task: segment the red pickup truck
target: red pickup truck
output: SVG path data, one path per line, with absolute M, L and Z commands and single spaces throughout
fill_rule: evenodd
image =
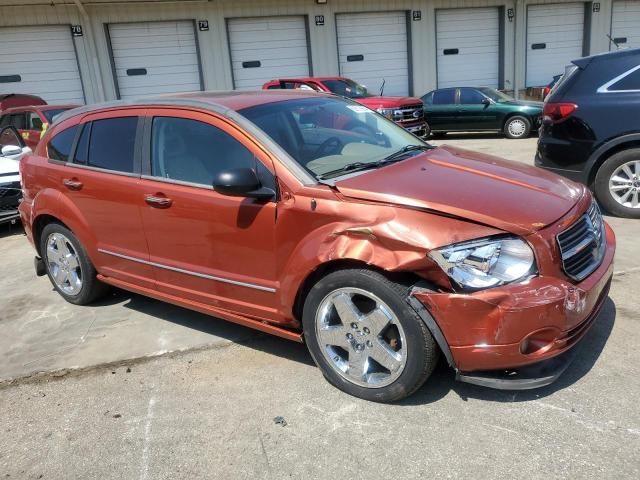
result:
M 262 88 L 266 90 L 275 89 L 301 89 L 332 93 L 352 99 L 383 115 L 415 135 L 426 139 L 430 134 L 430 128 L 424 117 L 423 103 L 419 98 L 411 97 L 383 96 L 374 95 L 367 91 L 366 87 L 350 79 L 343 77 L 307 77 L 305 78 L 296 78 L 274 79 L 264 84 Z

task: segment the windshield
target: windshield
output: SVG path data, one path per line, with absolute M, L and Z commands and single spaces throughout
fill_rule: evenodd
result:
M 492 88 L 482 87 L 477 90 L 479 90 L 488 97 L 492 100 L 496 102 L 505 102 L 514 101 L 513 97 L 512 97 Z
M 325 80 L 322 82 L 331 92 L 344 97 L 351 98 L 364 98 L 374 96 L 368 92 L 366 87 L 350 79 L 335 79 L 333 80 Z
M 52 109 L 44 110 L 43 113 L 44 115 L 47 119 L 49 123 L 52 123 L 55 118 L 56 117 L 65 111 L 69 110 L 71 108 L 59 108 L 57 109 Z
M 384 117 L 359 104 L 343 99 L 327 97 L 308 97 L 265 104 L 240 110 L 239 113 L 259 127 L 287 152 L 294 160 L 318 179 L 329 173 L 350 166 L 372 166 L 409 145 L 425 147 L 427 144 Z M 410 150 L 406 155 L 412 155 L 420 150 Z

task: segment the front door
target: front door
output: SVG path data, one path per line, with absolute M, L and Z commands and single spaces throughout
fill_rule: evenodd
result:
M 222 195 L 212 190 L 213 178 L 222 170 L 246 167 L 255 168 L 265 186 L 275 187 L 273 167 L 256 146 L 228 123 L 209 114 L 197 112 L 180 112 L 178 117 L 173 109 L 151 109 L 150 130 L 145 139 L 147 150 L 147 175 L 143 176 L 147 204 L 142 207 L 142 216 L 158 288 L 162 292 L 195 302 L 229 310 L 256 318 L 267 320 L 275 318 L 277 305 L 275 292 L 277 287 L 275 249 L 276 202 Z
M 459 130 L 490 130 L 499 129 L 497 109 L 494 103 L 480 92 L 473 88 L 459 88 L 459 98 L 457 122 Z

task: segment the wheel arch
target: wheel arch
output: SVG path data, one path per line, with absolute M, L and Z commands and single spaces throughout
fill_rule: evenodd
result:
M 595 152 L 590 155 L 585 168 L 587 185 L 591 187 L 594 183 L 597 172 L 606 161 L 609 158 L 619 152 L 632 148 L 640 148 L 640 133 L 634 133 L 618 137 L 609 141 L 597 148 Z

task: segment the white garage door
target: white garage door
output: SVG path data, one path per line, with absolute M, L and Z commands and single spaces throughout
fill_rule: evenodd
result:
M 437 51 L 437 75 L 439 88 L 458 86 L 485 86 L 499 88 L 499 8 L 462 8 L 460 9 L 440 9 L 436 11 Z
M 408 60 L 407 47 L 407 18 L 405 12 L 385 12 L 381 13 L 337 14 L 337 27 L 339 62 L 340 74 L 353 79 L 367 86 L 374 93 L 378 93 L 383 81 L 385 82 L 384 95 L 407 95 L 409 91 Z
M 527 86 L 543 86 L 549 83 L 555 75 L 563 73 L 567 64 L 583 55 L 584 3 L 570 3 L 564 4 L 532 5 L 528 6 L 527 21 L 526 85 Z
M 261 89 L 262 85 L 269 80 L 279 78 L 309 76 L 309 59 L 305 18 L 301 16 L 284 16 L 280 17 L 240 18 L 228 19 L 228 32 L 235 89 L 250 90 Z
M 640 48 L 640 1 L 636 0 L 630 0 L 626 1 L 616 1 L 613 3 L 611 37 L 618 43 L 619 48 Z M 617 50 L 615 45 L 611 44 L 610 50 Z
M 16 27 L 0 28 L 0 93 L 18 93 L 33 94 L 43 97 L 49 104 L 72 103 L 85 103 L 76 54 L 69 25 L 52 25 L 50 26 Z
M 109 24 L 109 34 L 118 89 L 120 99 L 159 94 L 195 91 L 202 90 L 198 54 L 193 21 L 164 21 L 162 22 L 150 22 L 115 24 Z

